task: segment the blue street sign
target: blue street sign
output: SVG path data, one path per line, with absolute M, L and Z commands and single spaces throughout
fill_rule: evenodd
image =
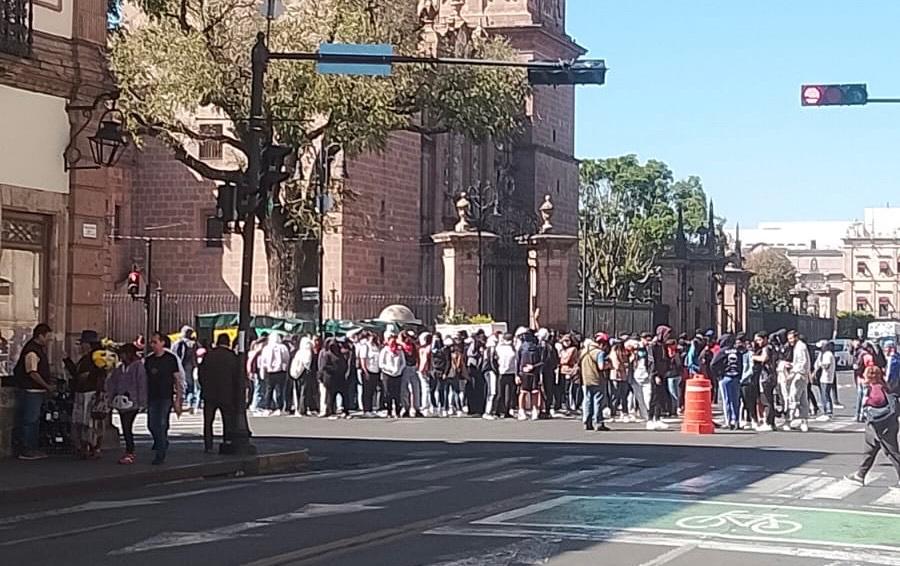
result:
M 389 44 L 346 44 L 322 43 L 319 47 L 319 55 L 325 60 L 317 62 L 317 72 L 321 74 L 352 75 L 381 76 L 391 76 L 391 64 L 372 64 L 358 61 L 350 62 L 328 62 L 328 56 L 338 58 L 342 56 L 393 56 L 393 46 Z

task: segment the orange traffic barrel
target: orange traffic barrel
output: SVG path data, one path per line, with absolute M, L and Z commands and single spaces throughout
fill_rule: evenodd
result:
M 700 374 L 695 374 L 693 378 L 687 381 L 685 389 L 685 399 L 684 418 L 682 426 L 682 432 L 692 434 L 712 434 L 715 429 L 712 416 L 711 389 L 711 382 Z

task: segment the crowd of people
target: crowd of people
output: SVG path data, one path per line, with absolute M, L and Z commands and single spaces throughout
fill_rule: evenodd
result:
M 520 327 L 514 334 L 474 332 L 443 336 L 438 333 L 356 331 L 344 337 L 284 337 L 279 333 L 263 334 L 251 345 L 243 368 L 226 334 L 218 335 L 215 346 L 199 343 L 192 328 L 186 326 L 173 345 L 163 333 L 153 333 L 146 356 L 141 339 L 118 348 L 122 363 L 105 372 L 96 355 L 102 348 L 96 331 L 82 332 L 79 360 L 65 360 L 74 397 L 72 413 L 72 444 L 79 458 L 99 458 L 104 424 L 110 410 L 119 412 L 126 446 L 120 464 L 135 462 L 133 425 L 138 412 L 146 411 L 157 465 L 166 460 L 169 413 L 204 411 L 204 448 L 212 450 L 213 419 L 221 412 L 227 437 L 241 408 L 247 406 L 258 417 L 289 415 L 330 417 L 403 418 L 475 416 L 487 419 L 535 420 L 579 416 L 586 430 L 607 431 L 609 422 L 644 423 L 648 430 L 662 430 L 683 413 L 687 380 L 700 375 L 712 383 L 712 403 L 722 403 L 719 427 L 769 432 L 777 429 L 809 431 L 809 418 L 827 422 L 839 404 L 834 347 L 826 340 L 811 347 L 797 331 L 716 336 L 710 331 L 675 337 L 666 325 L 655 331 L 611 337 L 602 331 L 591 337 Z M 37 444 L 38 419 L 45 394 L 54 390 L 46 348 L 51 330 L 38 324 L 13 371 L 18 398 L 15 435 L 21 459 L 41 459 Z M 854 340 L 855 417 L 871 425 L 871 409 L 881 407 L 880 398 L 869 393 L 882 385 L 891 401 L 900 391 L 900 355 L 891 341 L 883 344 Z M 883 438 L 891 432 L 883 427 L 867 436 L 867 450 L 883 449 L 896 456 L 896 430 L 890 443 Z

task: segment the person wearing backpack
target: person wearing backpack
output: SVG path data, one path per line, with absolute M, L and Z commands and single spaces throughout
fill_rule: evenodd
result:
M 865 437 L 865 453 L 864 458 L 857 471 L 845 479 L 864 486 L 866 476 L 874 464 L 879 452 L 883 450 L 891 462 L 900 481 L 900 448 L 898 448 L 898 403 L 897 396 L 889 391 L 882 368 L 872 365 L 864 370 L 864 385 L 863 414 L 866 422 Z
M 731 430 L 735 430 L 738 425 L 740 414 L 740 381 L 743 374 L 743 354 L 739 348 L 733 336 L 727 334 L 720 337 L 719 342 L 720 349 L 713 359 L 711 365 L 714 377 L 718 379 L 723 397 L 725 424 Z
M 525 409 L 530 401 L 532 416 L 532 420 L 538 420 L 541 406 L 541 379 L 543 360 L 542 351 L 532 330 L 526 330 L 520 337 L 521 343 L 517 357 L 517 377 L 516 381 L 520 388 L 519 400 L 518 420 L 527 420 Z

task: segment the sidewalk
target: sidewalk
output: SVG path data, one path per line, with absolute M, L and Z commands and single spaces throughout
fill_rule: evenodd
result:
M 152 484 L 204 477 L 283 473 L 305 468 L 309 461 L 308 450 L 299 448 L 297 442 L 286 442 L 282 439 L 252 439 L 258 454 L 242 457 L 203 453 L 202 439 L 196 437 L 196 442 L 181 441 L 173 443 L 165 465 L 150 466 L 153 455 L 147 442 L 138 442 L 137 463 L 127 466 L 116 464 L 122 452 L 118 450 L 106 451 L 100 461 L 79 461 L 70 455 L 52 456 L 46 460 L 22 461 L 11 459 L 0 460 L 0 502 L 43 500 L 71 495 L 106 491 Z

